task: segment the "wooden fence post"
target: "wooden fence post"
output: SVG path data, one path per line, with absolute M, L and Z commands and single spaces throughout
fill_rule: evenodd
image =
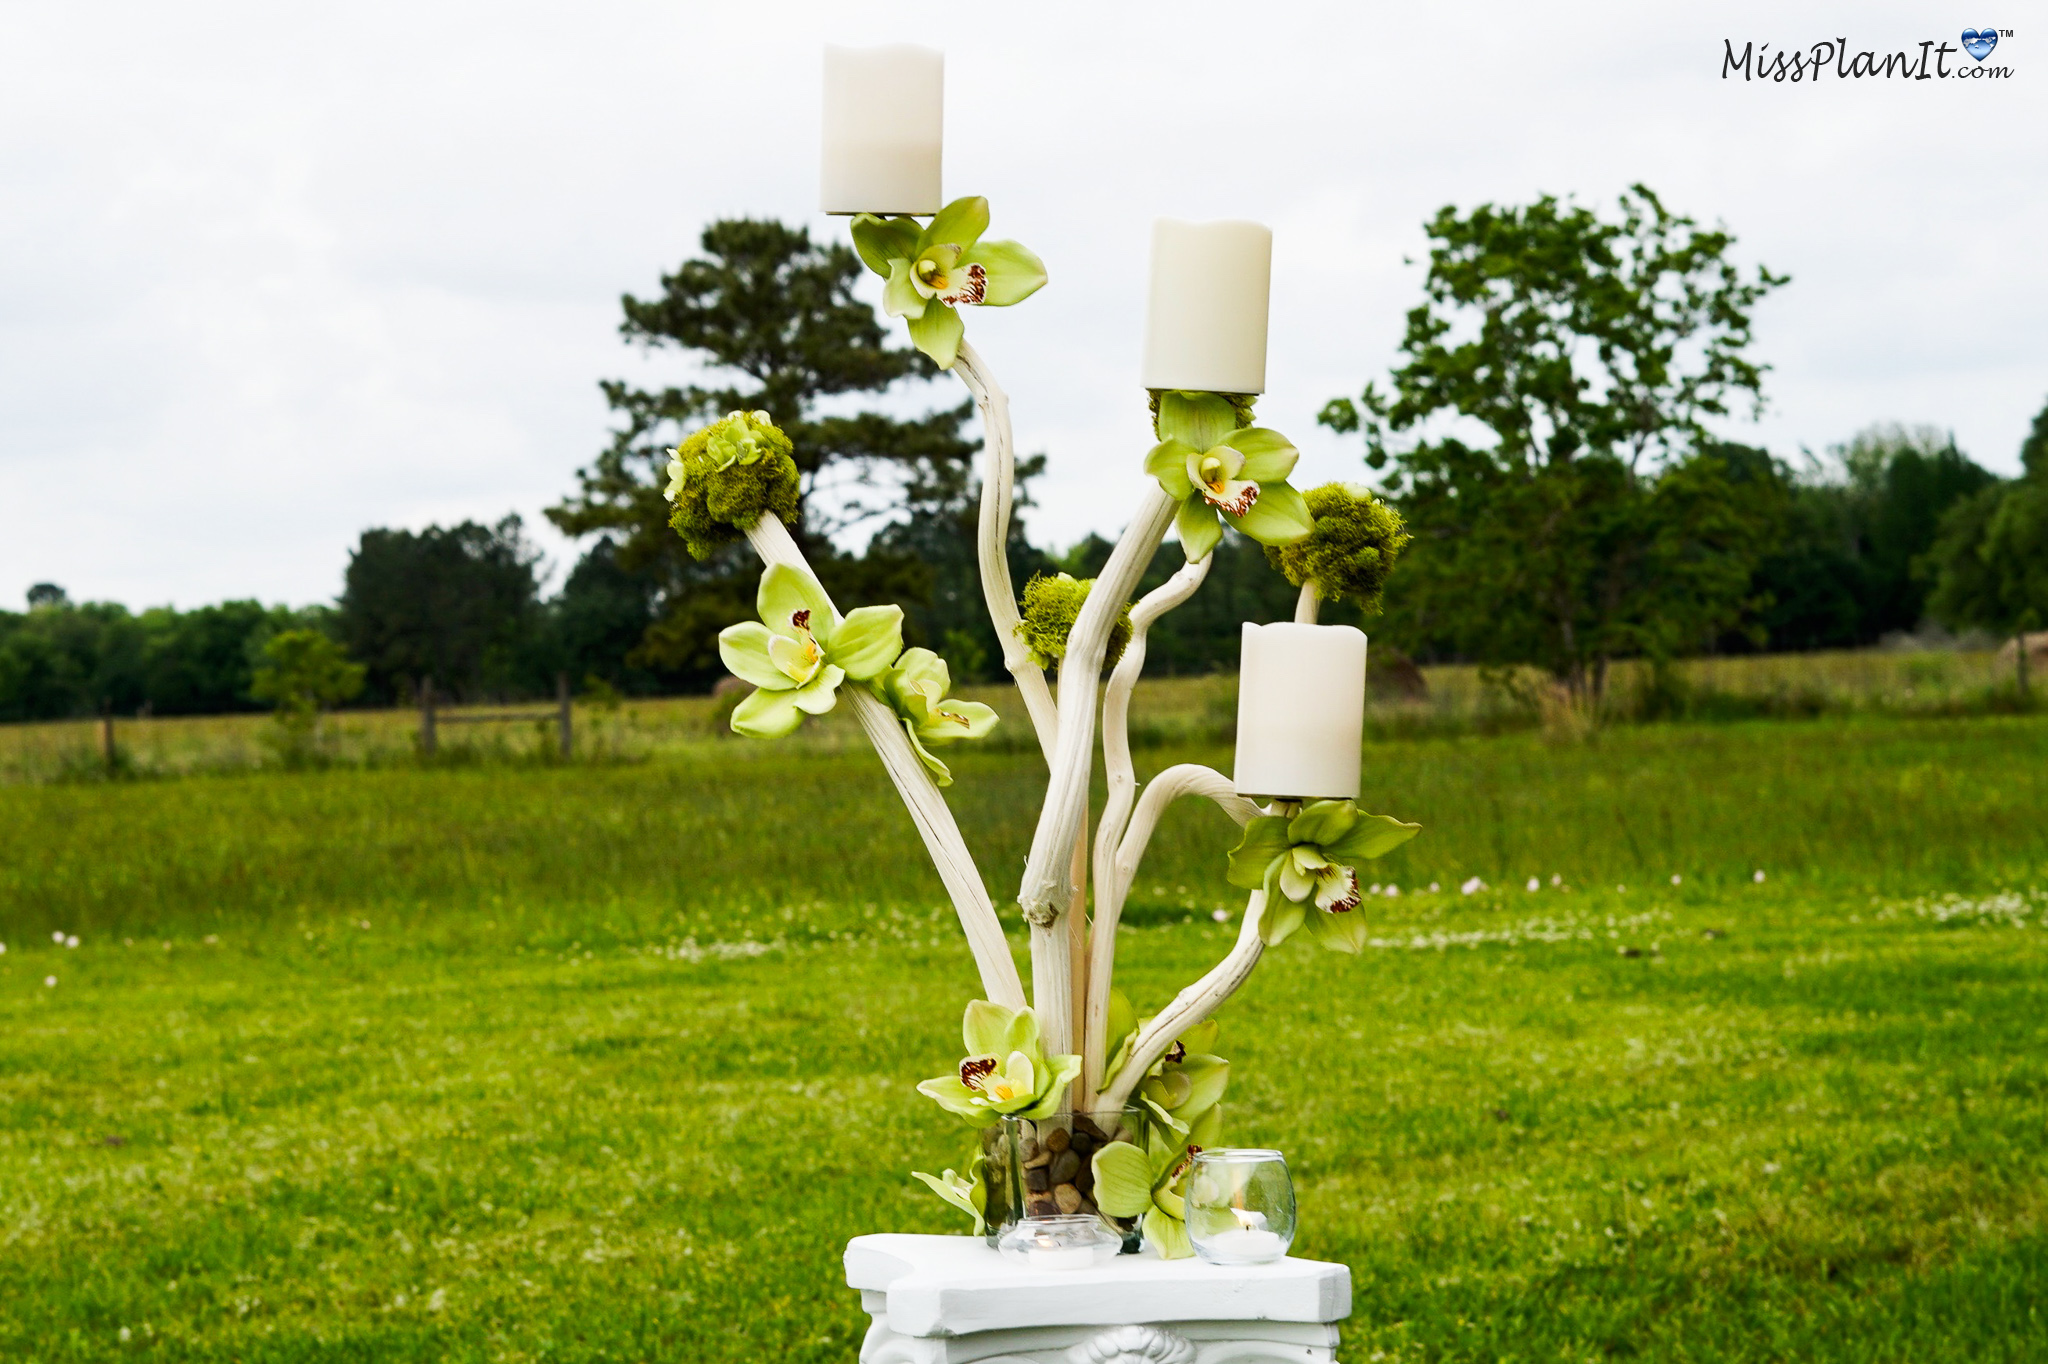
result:
M 573 726 L 569 680 L 565 671 L 557 674 L 558 730 L 560 757 L 566 761 L 573 755 Z
M 435 755 L 437 746 L 435 703 L 432 679 L 429 675 L 421 681 L 419 692 L 421 713 L 420 730 L 420 747 L 423 756 L 431 758 Z

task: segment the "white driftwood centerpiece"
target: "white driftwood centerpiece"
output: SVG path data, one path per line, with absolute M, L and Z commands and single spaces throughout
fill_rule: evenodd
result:
M 1398 518 L 1362 488 L 1332 484 L 1303 495 L 1288 482 L 1299 453 L 1284 436 L 1251 420 L 1264 383 L 1271 232 L 1255 222 L 1156 224 L 1144 374 L 1157 442 L 1142 460 L 1151 481 L 1096 578 L 1033 580 L 1020 600 L 1009 566 L 1016 464 L 1009 398 L 965 333 L 964 311 L 1019 304 L 1047 282 L 1043 262 L 1018 243 L 988 238 L 988 201 L 940 196 L 943 58 L 920 48 L 828 49 L 822 191 L 827 211 L 852 213 L 852 242 L 917 349 L 966 385 L 984 434 L 976 557 L 988 615 L 1048 772 L 1046 792 L 1013 901 L 1030 956 L 1028 991 L 992 893 L 945 800 L 952 772 L 933 750 L 983 735 L 998 718 L 985 704 L 948 698 L 950 671 L 930 649 L 904 646 L 900 607 L 835 605 L 787 525 L 800 506 L 792 441 L 767 412 L 736 412 L 686 437 L 668 465 L 671 524 L 700 559 L 742 533 L 764 564 L 756 620 L 720 632 L 721 659 L 756 688 L 731 714 L 736 732 L 773 739 L 845 701 L 900 795 L 958 917 L 980 979 L 980 998 L 967 1004 L 958 1072 L 917 1086 L 981 1138 L 963 1173 L 914 1174 L 981 1226 L 1055 1214 L 1098 1216 L 1167 1259 L 1194 1255 L 1184 1194 L 1196 1153 L 1220 1144 L 1229 1063 L 1214 1051 L 1209 1016 L 1243 984 L 1267 948 L 1303 928 L 1324 946 L 1356 952 L 1364 926 L 1355 864 L 1398 846 L 1417 827 L 1357 810 L 1366 640 L 1356 628 L 1315 624 L 1320 601 L 1349 597 L 1371 612 L 1403 536 Z M 1141 784 L 1129 748 L 1130 712 L 1153 626 L 1200 590 L 1227 529 L 1257 540 L 1300 593 L 1294 621 L 1247 627 L 1235 774 L 1182 763 Z M 1218 866 L 1247 896 L 1235 940 L 1214 967 L 1147 1017 L 1113 988 L 1117 933 L 1146 849 L 1171 803 L 1191 796 L 1214 804 L 1243 832 Z M 1171 529 L 1185 561 L 1163 584 L 1132 600 Z M 1098 743 L 1107 790 L 1101 810 L 1089 809 Z

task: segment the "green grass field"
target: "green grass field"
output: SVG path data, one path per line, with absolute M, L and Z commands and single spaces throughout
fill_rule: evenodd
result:
M 956 1162 L 967 1135 L 910 1087 L 951 1064 L 973 974 L 912 835 L 870 757 L 821 742 L 810 752 L 706 742 L 641 762 L 359 768 L 0 787 L 0 1360 L 852 1360 L 865 1320 L 836 1268 L 843 1240 L 862 1231 L 959 1229 L 906 1172 Z M 1427 826 L 1373 874 L 1403 893 L 1367 902 L 1381 927 L 1359 960 L 1283 947 L 1223 1014 L 1232 1139 L 1287 1148 L 1302 1189 L 1302 1253 L 1350 1263 L 1357 1289 L 1345 1360 L 2035 1360 L 2043 1355 L 2048 1191 L 2048 719 L 2021 717 L 1631 727 L 1556 746 L 1531 733 L 1371 744 L 1365 803 Z M 1192 806 L 1168 820 L 1130 908 L 1121 979 L 1151 1009 L 1225 950 L 1227 822 Z M 1001 903 L 1027 841 L 1042 769 L 1031 755 L 967 755 L 951 797 Z M 1164 742 L 1144 766 L 1228 753 Z

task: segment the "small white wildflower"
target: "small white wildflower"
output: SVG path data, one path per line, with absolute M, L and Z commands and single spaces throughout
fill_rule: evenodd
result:
M 1429 886 L 1429 892 L 1434 893 L 1439 892 L 1441 888 L 1439 882 L 1432 881 Z
M 1214 921 L 1218 923 L 1223 923 L 1228 922 L 1230 915 L 1228 910 L 1221 908 L 1214 909 L 1211 916 Z
M 80 944 L 80 940 L 76 935 L 72 935 L 65 938 L 64 945 L 69 949 L 76 949 Z
M 1526 890 L 1533 893 L 1540 890 L 1541 884 L 1539 878 L 1531 876 L 1526 883 Z
M 4 955 L 6 951 L 6 946 L 4 942 L 0 942 L 0 955 Z
M 1674 886 L 1679 886 L 1682 882 L 1682 875 L 1674 873 L 1670 878 L 1670 883 Z
M 1398 897 L 1401 893 L 1400 889 L 1397 885 L 1389 884 L 1385 889 L 1383 894 L 1388 897 Z
M 65 934 L 61 931 L 57 931 L 53 933 L 53 940 L 57 945 L 62 945 L 65 940 Z
M 1617 893 L 1625 893 L 1627 888 L 1626 888 L 1625 884 L 1617 884 L 1616 889 Z
M 1382 892 L 1382 887 L 1381 883 L 1374 883 L 1371 887 L 1368 893 L 1374 895 L 1378 895 Z
M 1762 883 L 1766 880 L 1765 872 L 1759 868 L 1753 874 L 1753 881 L 1756 883 Z
M 1481 878 L 1475 875 L 1463 883 L 1460 888 L 1462 894 L 1469 896 L 1487 888 Z
M 1768 1175 L 1777 1173 L 1781 1167 L 1775 1162 L 1767 1162 L 1762 1167 L 1762 1172 Z
M 1562 882 L 1561 874 L 1553 874 L 1550 879 L 1550 884 L 1554 887 L 1560 886 Z
M 124 1343 L 132 1339 L 132 1333 L 130 1327 L 122 1326 L 118 1332 L 118 1339 Z
M 53 975 L 49 975 L 44 978 L 44 983 L 46 987 L 55 987 L 57 983 L 57 977 Z

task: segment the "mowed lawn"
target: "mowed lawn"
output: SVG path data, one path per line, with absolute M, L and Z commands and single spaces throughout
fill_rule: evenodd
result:
M 973 974 L 912 835 L 871 759 L 735 745 L 699 758 L 632 765 L 335 771 L 0 790 L 0 1360 L 852 1360 L 866 1321 L 837 1269 L 843 1240 L 862 1231 L 962 1229 L 906 1172 L 959 1163 L 969 1135 L 911 1089 L 951 1065 Z M 1529 735 L 1373 745 L 1365 805 L 1425 822 L 1424 836 L 1374 868 L 1376 941 L 1356 960 L 1286 945 L 1223 1014 L 1231 1139 L 1286 1148 L 1302 1189 L 1302 1252 L 1353 1266 L 1346 1360 L 2037 1360 L 2048 1342 L 2048 721 L 2017 718 L 1638 728 L 1558 747 Z M 1131 907 L 1122 979 L 1146 1012 L 1224 951 L 1241 901 L 1221 880 L 1232 829 L 1210 809 L 1186 807 L 1168 821 Z M 1001 902 L 1027 842 L 1041 767 L 1027 754 L 963 758 L 952 797 Z M 1228 753 L 1154 750 L 1145 767 Z

